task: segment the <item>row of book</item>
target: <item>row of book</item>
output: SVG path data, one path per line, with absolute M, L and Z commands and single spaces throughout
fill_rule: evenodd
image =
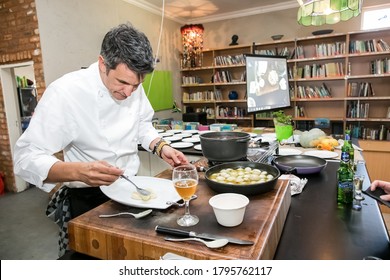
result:
M 193 101 L 206 101 L 223 100 L 223 98 L 221 90 L 217 89 L 218 90 L 212 91 L 211 90 L 192 92 L 193 93 L 183 92 L 183 97 L 182 97 L 184 102 Z
M 209 107 L 206 106 L 199 108 L 196 108 L 196 112 L 206 112 L 207 114 L 207 118 L 211 119 L 215 117 L 215 111 L 213 107 Z M 193 112 L 193 108 L 191 107 L 185 107 L 184 112 L 185 110 L 185 113 L 189 112 Z
M 386 74 L 390 73 L 390 60 L 389 58 L 385 58 L 383 59 L 378 59 L 370 62 L 371 75 L 372 74 Z
M 346 43 L 344 42 L 335 42 L 333 43 L 327 43 L 317 44 L 314 46 L 315 52 L 316 57 L 325 57 L 330 56 L 341 55 L 345 54 L 346 50 Z
M 203 82 L 201 78 L 197 76 L 183 76 L 182 79 L 182 84 L 184 85 L 195 84 L 199 84 Z
M 297 98 L 330 98 L 331 96 L 330 90 L 329 90 L 327 86 L 324 83 L 320 86 L 298 86 L 297 89 Z
M 245 65 L 246 63 L 244 54 L 240 54 L 238 55 L 234 55 L 220 56 L 216 56 L 214 59 L 214 64 L 217 66 L 239 65 Z
M 224 70 L 220 70 L 222 71 L 216 71 L 213 76 L 212 78 L 212 82 L 215 83 L 224 83 L 241 82 L 245 82 L 246 80 L 246 71 L 242 72 L 239 79 L 234 79 L 230 72 L 231 71 Z
M 216 117 L 233 117 L 231 118 L 244 117 L 246 114 L 246 109 L 244 108 L 237 107 L 233 107 L 217 106 L 216 109 Z
M 375 93 L 372 84 L 368 82 L 350 82 L 349 84 L 348 82 L 347 92 L 347 96 L 352 97 L 364 97 L 375 96 Z
M 315 57 L 324 57 L 345 54 L 346 50 L 346 47 L 345 42 L 336 42 L 332 43 L 325 43 L 317 44 L 313 45 Z M 305 51 L 305 47 L 303 46 L 297 46 L 296 51 L 296 58 L 298 59 L 302 59 L 306 58 Z
M 366 103 L 358 101 L 352 101 L 347 104 L 347 115 L 346 113 L 347 118 L 368 118 L 369 112 L 369 103 Z
M 290 59 L 294 58 L 295 51 L 294 49 L 290 49 L 287 47 L 283 47 L 279 49 L 278 48 L 272 49 L 259 50 L 255 50 L 255 54 L 261 55 L 276 56 L 282 56 L 287 58 Z
M 358 53 L 373 52 L 377 52 L 390 51 L 390 47 L 389 44 L 382 39 L 372 39 L 370 40 L 355 40 L 350 42 L 350 44 L 349 49 L 350 53 Z
M 305 65 L 302 67 L 293 67 L 293 74 L 294 78 L 319 78 L 332 77 L 343 76 L 344 74 L 344 68 L 343 63 L 339 62 L 329 62 L 331 63 L 319 64 Z

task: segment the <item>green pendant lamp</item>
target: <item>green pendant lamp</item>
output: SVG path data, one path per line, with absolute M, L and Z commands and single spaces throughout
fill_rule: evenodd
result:
M 357 16 L 361 13 L 362 4 L 362 0 L 297 0 L 300 6 L 297 17 L 298 23 L 305 26 L 311 26 L 309 25 L 319 26 L 325 24 L 334 24 L 340 21 L 345 21 Z

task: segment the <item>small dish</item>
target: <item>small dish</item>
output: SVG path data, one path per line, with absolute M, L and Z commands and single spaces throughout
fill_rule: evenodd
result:
M 196 143 L 200 142 L 200 138 L 192 137 L 188 138 L 182 139 L 182 142 Z
M 325 159 L 333 158 L 338 157 L 338 153 L 336 152 L 329 151 L 325 150 L 310 150 L 312 151 L 307 151 L 302 154 L 306 155 L 313 156 Z
M 209 199 L 209 203 L 212 207 L 216 218 L 218 223 L 223 226 L 228 227 L 233 227 L 237 226 L 243 222 L 244 217 L 246 208 L 249 203 L 249 199 L 245 196 L 241 194 L 233 193 L 225 193 L 219 194 L 214 196 Z
M 278 40 L 283 39 L 281 38 L 285 35 L 279 34 L 277 35 L 273 35 L 270 37 L 274 40 Z
M 179 134 L 174 135 L 178 137 L 185 138 L 192 137 L 192 134 L 190 133 L 177 133 Z
M 188 148 L 194 146 L 194 144 L 193 143 L 185 142 L 176 142 L 174 143 L 173 144 L 172 142 L 171 147 L 179 149 L 182 148 Z
M 173 130 L 168 130 L 165 132 L 170 133 L 171 133 L 175 134 L 180 133 L 184 130 L 180 129 L 171 129 Z
M 182 139 L 181 137 L 173 136 L 169 136 L 167 137 L 163 137 L 165 141 L 175 142 L 183 140 Z
M 302 154 L 302 151 L 298 150 L 299 149 L 285 148 L 280 148 L 279 151 L 279 155 L 298 155 Z
M 183 133 L 196 134 L 200 131 L 197 130 L 184 130 Z
M 173 136 L 173 133 L 163 132 L 164 133 L 159 133 L 159 136 L 162 137 L 166 137 Z
M 200 151 L 202 150 L 201 144 L 198 144 L 194 146 L 194 149 Z
M 319 30 L 312 32 L 312 35 L 322 35 L 329 34 L 333 32 L 333 29 L 322 29 L 324 30 Z

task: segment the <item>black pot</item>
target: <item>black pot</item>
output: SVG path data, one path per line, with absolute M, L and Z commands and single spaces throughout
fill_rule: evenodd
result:
M 271 165 L 267 164 L 254 162 L 244 161 L 236 161 L 238 162 L 224 163 L 211 167 L 205 173 L 205 179 L 208 186 L 213 190 L 218 193 L 236 193 L 246 195 L 253 195 L 265 193 L 273 190 L 275 186 L 280 175 L 280 171 L 275 167 Z M 245 185 L 241 185 L 227 184 L 214 181 L 210 179 L 211 175 L 218 172 L 223 169 L 229 168 L 236 169 L 240 167 L 244 168 L 249 167 L 267 171 L 267 173 L 273 175 L 274 177 L 272 180 L 265 182 L 254 184 Z
M 202 148 L 203 155 L 210 161 L 221 162 L 229 162 L 241 159 L 246 157 L 247 155 L 248 148 L 250 137 L 249 133 L 239 132 L 211 132 L 200 135 L 200 141 Z
M 282 171 L 288 173 L 296 174 L 298 175 L 303 174 L 313 174 L 321 172 L 323 168 L 325 168 L 326 164 L 327 164 L 326 160 L 318 157 L 305 155 L 287 155 L 285 156 L 280 156 L 273 159 L 273 164 L 277 167 Z

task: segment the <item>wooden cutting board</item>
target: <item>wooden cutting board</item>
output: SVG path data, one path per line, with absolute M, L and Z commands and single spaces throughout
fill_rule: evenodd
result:
M 273 190 L 267 193 L 248 197 L 250 201 L 246 211 L 243 223 L 236 227 L 231 228 L 220 226 L 217 222 L 212 209 L 208 202 L 209 198 L 217 193 L 209 188 L 201 174 L 197 192 L 198 198 L 191 202 L 190 212 L 199 216 L 200 222 L 196 225 L 189 228 L 180 227 L 176 223 L 177 218 L 184 214 L 184 208 L 179 208 L 174 206 L 164 210 L 155 210 L 148 216 L 138 220 L 129 217 L 99 218 L 100 214 L 115 213 L 125 211 L 139 212 L 142 210 L 123 205 L 113 201 L 109 201 L 86 213 L 70 221 L 69 226 L 70 249 L 101 259 L 157 259 L 169 252 L 192 259 L 273 259 L 290 205 L 291 201 L 290 189 L 287 181 L 279 180 Z M 164 240 L 164 235 L 156 233 L 154 228 L 158 225 L 193 231 L 200 233 L 209 233 L 223 235 L 253 241 L 254 245 L 240 245 L 230 244 L 220 249 L 210 249 L 198 242 L 170 242 Z M 171 179 L 171 171 L 167 169 L 156 177 Z

